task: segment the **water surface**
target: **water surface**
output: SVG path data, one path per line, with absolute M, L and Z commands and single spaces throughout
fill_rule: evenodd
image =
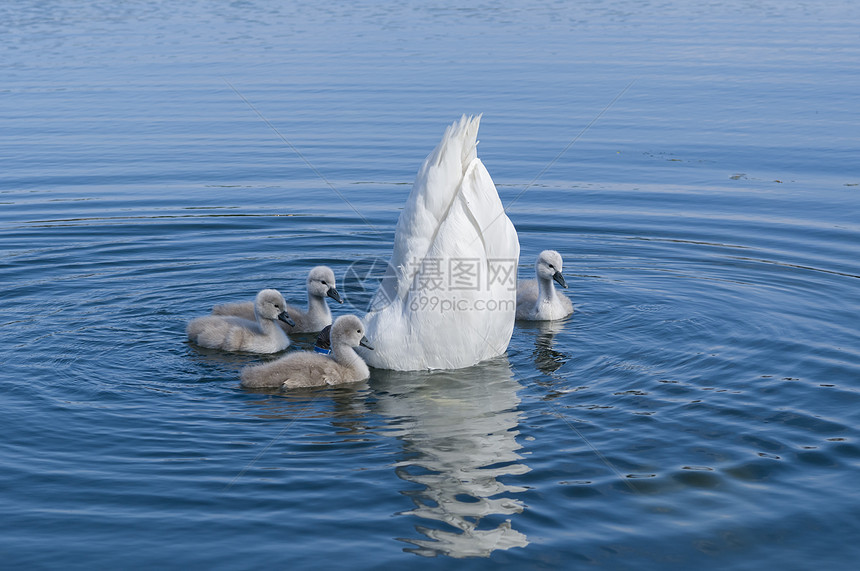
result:
M 0 130 L 0 400 L 3 420 L 0 553 L 11 567 L 362 568 L 417 567 L 623 569 L 853 569 L 857 558 L 860 379 L 860 222 L 858 9 L 852 2 L 792 3 L 734 1 L 701 8 L 678 2 L 517 3 L 509 8 L 416 2 L 400 6 L 335 2 L 321 8 L 254 2 L 172 4 L 156 0 L 127 4 L 24 1 L 0 8 L 2 68 Z M 479 151 L 520 234 L 520 278 L 529 277 L 536 253 L 549 246 L 561 252 L 576 313 L 560 323 L 517 325 L 507 355 L 465 370 L 407 373 L 378 371 L 357 386 L 279 394 L 241 390 L 237 371 L 262 357 L 200 349 L 185 342 L 184 323 L 221 302 L 249 298 L 262 287 L 275 287 L 299 303 L 308 268 L 328 263 L 340 280 L 389 255 L 396 221 L 418 167 L 449 124 L 463 113 L 483 113 Z M 348 302 L 334 313 L 361 312 L 374 284 L 353 279 L 340 286 Z M 294 346 L 308 348 L 314 336 L 295 336 Z

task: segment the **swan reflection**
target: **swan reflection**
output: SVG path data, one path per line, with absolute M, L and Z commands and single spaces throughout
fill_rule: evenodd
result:
M 524 503 L 515 496 L 526 488 L 498 481 L 500 477 L 521 475 L 529 471 L 517 451 L 522 447 L 517 443 L 519 416 L 517 391 L 522 387 L 514 378 L 505 356 L 469 368 L 451 371 L 414 372 L 374 371 L 373 377 L 378 399 L 375 406 L 391 425 L 389 433 L 403 442 L 403 458 L 396 466 L 396 474 L 405 481 L 418 486 L 403 491 L 415 504 L 415 508 L 401 515 L 416 516 L 428 522 L 428 526 L 416 525 L 416 530 L 427 538 L 401 538 L 413 546 L 404 550 L 425 556 L 443 554 L 455 557 L 486 557 L 496 550 L 527 546 L 528 539 L 513 527 L 509 516 L 523 512 Z
M 535 347 L 532 354 L 536 368 L 547 375 L 551 375 L 570 360 L 567 354 L 554 349 L 554 338 L 563 328 L 566 321 L 559 320 L 555 321 L 537 321 L 533 322 L 517 321 L 517 327 L 534 335 L 535 341 Z

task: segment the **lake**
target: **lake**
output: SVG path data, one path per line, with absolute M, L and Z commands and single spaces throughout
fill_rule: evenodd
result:
M 59 0 L 11 2 L 0 7 L 0 348 L 0 485 L 0 552 L 7 568 L 430 569 L 855 569 L 860 531 L 860 332 L 860 4 L 838 0 L 814 3 L 734 0 L 705 6 L 678 2 L 517 2 L 506 4 L 331 2 L 322 7 L 272 1 L 83 3 Z M 238 370 L 273 357 L 202 349 L 187 342 L 184 324 L 222 302 L 250 299 L 263 287 L 277 287 L 290 302 L 304 304 L 307 271 L 318 263 L 333 267 L 345 305 L 331 304 L 335 315 L 364 313 L 393 242 L 394 228 L 418 168 L 449 125 L 463 114 L 482 114 L 479 151 L 521 240 L 520 278 L 530 278 L 540 250 L 559 250 L 576 313 L 560 322 L 517 323 L 507 354 L 464 370 L 405 373 L 373 369 L 370 380 L 350 386 L 278 393 L 243 390 Z M 316 336 L 293 335 L 293 348 L 308 349 Z

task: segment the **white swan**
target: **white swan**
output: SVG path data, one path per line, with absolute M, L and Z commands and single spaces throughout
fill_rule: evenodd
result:
M 517 290 L 517 302 L 516 315 L 517 319 L 536 321 L 557 320 L 572 314 L 574 310 L 571 300 L 565 295 L 555 290 L 553 280 L 566 289 L 567 285 L 562 273 L 563 263 L 561 255 L 555 250 L 545 250 L 540 253 L 535 264 L 536 280 L 520 280 Z
M 312 352 L 297 352 L 291 353 L 273 362 L 245 367 L 241 372 L 241 386 L 251 388 L 295 388 L 331 385 L 361 381 L 369 377 L 369 368 L 353 348 L 360 345 L 372 349 L 365 335 L 365 329 L 359 318 L 353 315 L 346 315 L 338 318 L 331 327 L 331 357 Z
M 291 326 L 284 322 L 278 323 L 288 333 L 317 332 L 332 323 L 332 316 L 325 297 L 329 297 L 340 303 L 344 303 L 336 288 L 335 276 L 331 268 L 324 266 L 316 266 L 310 270 L 307 278 L 308 306 L 307 311 L 289 304 L 286 311 L 296 324 Z M 254 306 L 252 302 L 233 302 L 215 306 L 212 313 L 216 315 L 231 315 L 248 319 L 253 319 Z
M 372 367 L 405 370 L 466 367 L 505 352 L 510 341 L 515 319 L 516 265 L 519 255 L 519 243 L 515 228 L 506 215 L 491 177 L 476 154 L 477 134 L 480 117 L 464 117 L 448 127 L 440 143 L 423 163 L 397 224 L 391 261 L 364 321 L 376 351 L 359 351 Z
M 281 294 L 277 290 L 265 289 L 259 292 L 254 303 L 255 321 L 233 316 L 211 315 L 195 318 L 188 323 L 186 330 L 189 340 L 203 347 L 233 351 L 245 351 L 259 353 L 274 353 L 286 349 L 290 344 L 289 338 L 277 324 L 277 320 L 292 323 L 286 311 L 286 304 Z

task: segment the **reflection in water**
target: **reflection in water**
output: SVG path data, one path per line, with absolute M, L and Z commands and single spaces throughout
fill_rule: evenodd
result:
M 495 550 L 527 546 L 527 537 L 513 528 L 509 516 L 524 511 L 523 502 L 511 496 L 526 489 L 500 482 L 498 477 L 523 474 L 529 471 L 517 451 L 520 447 L 516 440 L 519 417 L 517 392 L 521 387 L 514 379 L 507 359 L 503 356 L 470 368 L 452 371 L 414 372 L 373 371 L 373 386 L 378 389 L 378 412 L 388 419 L 396 437 L 404 443 L 403 459 L 397 464 L 396 473 L 403 480 L 419 485 L 419 489 L 409 488 L 402 492 L 413 500 L 416 508 L 406 513 L 434 523 L 433 527 L 417 525 L 416 529 L 429 539 L 401 539 L 415 546 L 405 550 L 424 556 L 443 554 L 455 557 L 487 557 Z
M 555 335 L 561 331 L 566 321 L 541 321 L 537 322 L 517 322 L 518 328 L 535 333 L 535 348 L 533 352 L 533 357 L 536 368 L 547 375 L 551 375 L 569 360 L 568 355 L 553 349 Z
M 287 391 L 270 388 L 253 388 L 239 387 L 244 393 L 261 395 L 259 399 L 242 401 L 252 410 L 251 416 L 264 419 L 298 420 L 320 418 L 328 418 L 339 436 L 355 435 L 361 438 L 371 430 L 367 423 L 368 410 L 366 404 L 366 399 L 370 392 L 366 383 L 361 382 L 335 387 L 318 387 L 294 389 Z

